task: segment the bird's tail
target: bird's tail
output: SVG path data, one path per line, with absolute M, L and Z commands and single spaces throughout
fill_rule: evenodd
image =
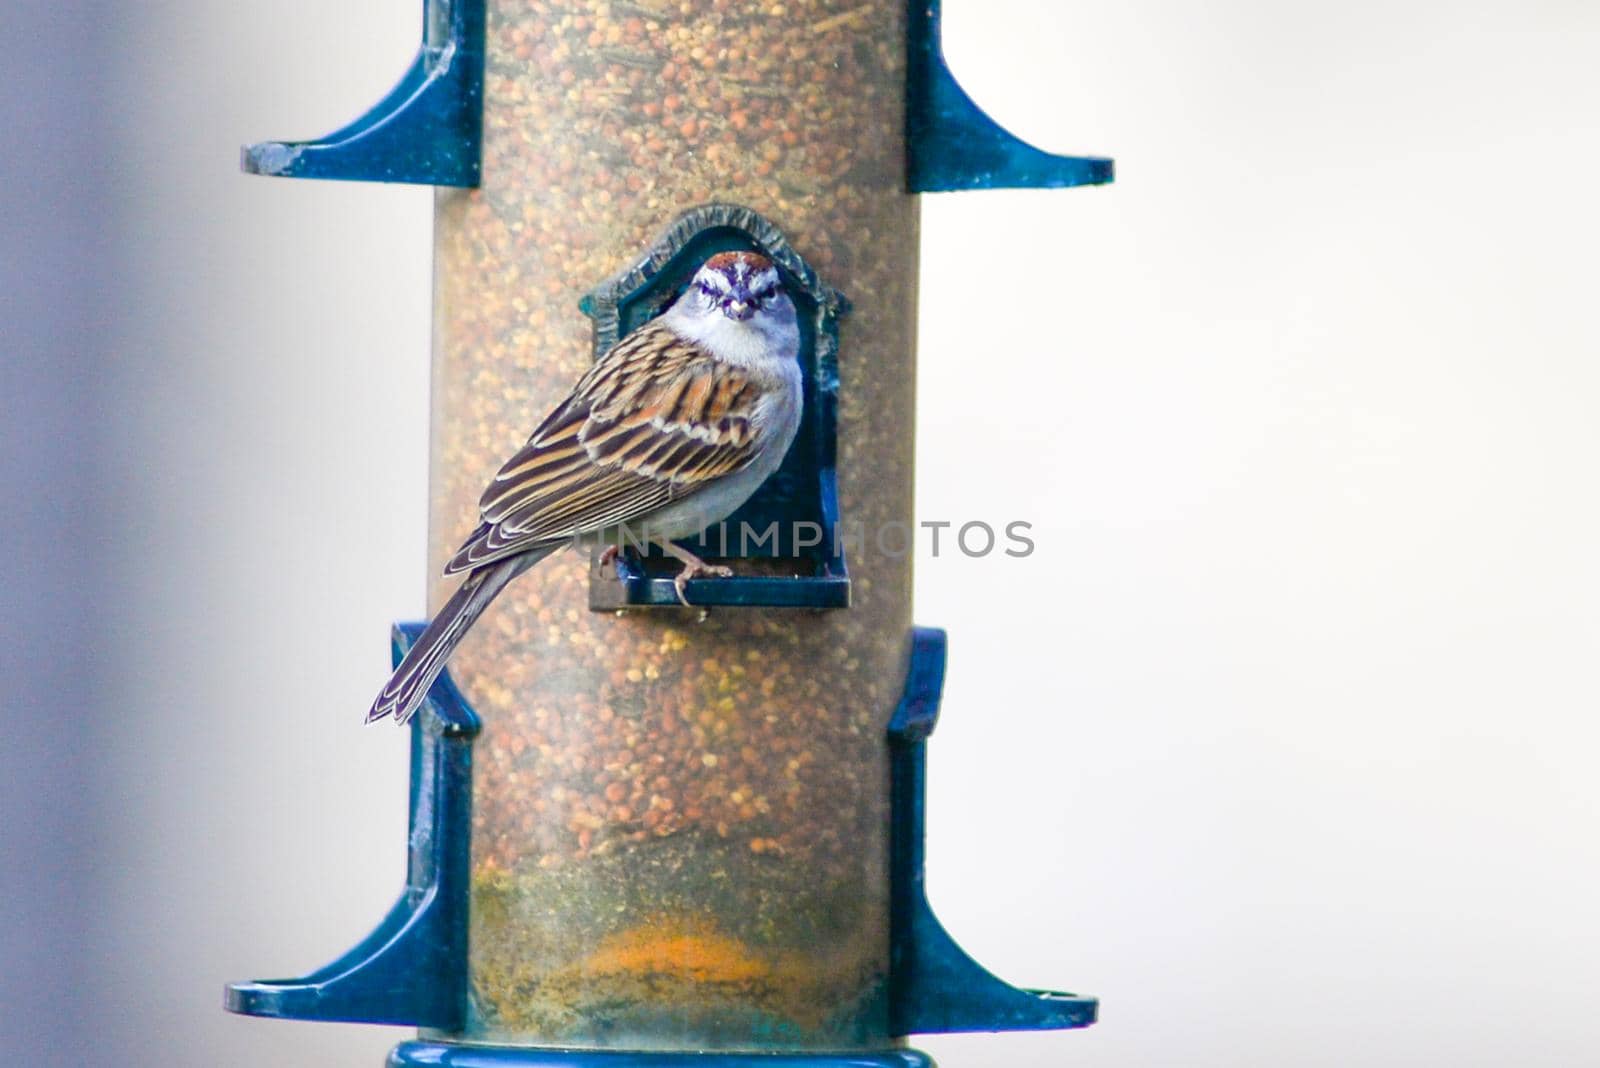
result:
M 471 572 L 427 626 L 403 658 L 378 696 L 366 717 L 368 723 L 393 714 L 397 725 L 404 725 L 413 714 L 467 632 L 506 585 L 553 549 L 531 552 L 483 566 Z

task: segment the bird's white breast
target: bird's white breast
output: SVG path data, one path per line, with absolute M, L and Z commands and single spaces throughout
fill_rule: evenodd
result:
M 798 361 L 799 333 L 791 314 L 787 321 L 760 314 L 745 322 L 736 321 L 716 312 L 708 314 L 682 314 L 674 307 L 660 320 L 678 335 L 749 375 L 762 392 L 751 414 L 752 429 L 762 444 L 759 454 L 749 466 L 682 500 L 663 507 L 651 517 L 651 528 L 674 540 L 694 536 L 725 518 L 739 507 L 778 469 L 794 441 L 801 421 L 803 398 L 802 376 Z

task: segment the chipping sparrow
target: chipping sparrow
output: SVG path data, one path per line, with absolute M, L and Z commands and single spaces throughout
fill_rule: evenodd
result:
M 797 312 L 772 262 L 756 252 L 726 252 L 711 257 L 698 270 L 687 289 L 665 312 L 609 349 L 494 478 L 480 499 L 482 522 L 446 565 L 445 573 L 469 573 L 407 653 L 367 714 L 367 722 L 392 714 L 400 725 L 409 719 L 467 631 L 507 584 L 538 561 L 569 543 L 591 546 L 615 543 L 620 526 L 655 543 L 685 565 L 674 581 L 680 601 L 687 606 L 685 583 L 696 575 L 730 575 L 672 543 L 695 535 L 730 515 L 777 469 L 795 438 L 802 412 Z

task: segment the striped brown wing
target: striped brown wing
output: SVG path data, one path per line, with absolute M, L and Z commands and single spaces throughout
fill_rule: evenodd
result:
M 446 573 L 463 571 L 545 544 L 617 524 L 635 521 L 668 501 L 682 498 L 752 463 L 759 450 L 752 414 L 761 391 L 748 377 L 657 323 L 636 331 L 606 354 L 498 473 L 480 499 L 483 522 L 447 565 Z

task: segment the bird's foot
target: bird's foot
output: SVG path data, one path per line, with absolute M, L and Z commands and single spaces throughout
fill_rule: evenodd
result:
M 735 574 L 730 567 L 709 564 L 693 553 L 670 541 L 663 539 L 655 541 L 664 551 L 685 565 L 673 580 L 677 598 L 683 607 L 695 607 L 686 597 L 686 585 L 691 579 L 706 576 L 726 578 Z
M 621 548 L 620 544 L 613 543 L 606 546 L 602 551 L 598 560 L 598 565 L 602 569 L 613 563 L 618 556 Z
M 733 570 L 726 566 L 708 564 L 696 558 L 691 562 L 686 562 L 685 566 L 673 580 L 678 600 L 684 607 L 694 607 L 686 596 L 686 585 L 689 580 L 699 577 L 718 577 L 725 578 L 733 576 Z

